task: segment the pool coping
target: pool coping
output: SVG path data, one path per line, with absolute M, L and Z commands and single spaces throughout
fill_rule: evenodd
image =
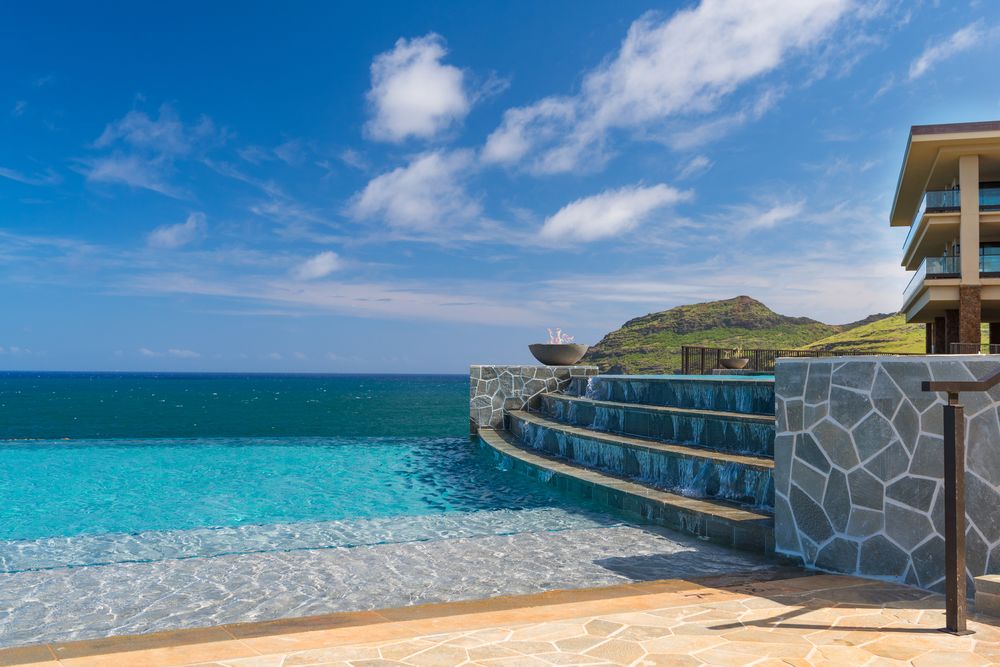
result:
M 110 637 L 0 648 L 0 666 L 89 667 L 96 666 L 162 667 L 258 657 L 271 654 L 406 637 L 464 629 L 476 629 L 507 623 L 527 623 L 579 617 L 603 612 L 610 608 L 633 611 L 691 604 L 692 599 L 703 601 L 714 593 L 721 597 L 774 582 L 798 588 L 804 585 L 823 585 L 827 578 L 841 582 L 855 578 L 849 576 L 812 574 L 795 567 L 776 565 L 768 569 L 692 578 L 633 582 L 594 588 L 552 590 L 540 593 L 329 614 Z M 858 578 L 858 585 L 870 582 Z

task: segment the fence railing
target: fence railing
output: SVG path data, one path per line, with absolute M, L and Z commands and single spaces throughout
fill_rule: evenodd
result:
M 1000 354 L 1000 345 L 985 343 L 968 343 L 952 342 L 949 347 L 949 354 Z
M 776 359 L 783 357 L 814 357 L 851 356 L 885 356 L 915 354 L 890 352 L 803 350 L 787 349 L 725 348 L 694 346 L 681 346 L 682 366 L 681 373 L 687 375 L 701 375 L 710 374 L 715 370 L 724 368 L 722 362 L 726 359 L 748 359 L 744 370 L 760 372 L 774 372 Z

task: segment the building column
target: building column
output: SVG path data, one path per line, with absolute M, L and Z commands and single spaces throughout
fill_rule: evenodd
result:
M 959 241 L 960 245 L 961 285 L 979 285 L 980 219 L 979 190 L 979 155 L 964 155 L 959 158 L 960 216 L 960 226 Z
M 959 310 L 945 310 L 945 345 L 942 353 L 947 354 L 951 354 L 951 344 L 959 342 Z
M 934 321 L 934 354 L 948 354 L 948 348 L 946 334 L 946 328 L 945 317 L 936 317 Z
M 925 354 L 932 354 L 934 345 L 934 326 L 933 322 L 925 323 Z
M 960 288 L 959 329 L 959 342 L 962 343 L 963 353 L 978 353 L 981 343 L 981 285 L 968 285 L 962 284 Z

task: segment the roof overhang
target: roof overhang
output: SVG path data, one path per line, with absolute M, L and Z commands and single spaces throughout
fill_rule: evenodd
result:
M 949 188 L 958 175 L 958 158 L 971 153 L 980 154 L 980 181 L 1000 181 L 1000 121 L 912 126 L 909 135 L 890 216 L 890 226 L 910 226 L 921 205 L 923 193 L 928 190 Z

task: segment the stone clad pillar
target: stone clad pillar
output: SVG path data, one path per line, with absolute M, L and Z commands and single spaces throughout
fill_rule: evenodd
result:
M 981 285 L 969 285 L 961 284 L 960 289 L 959 332 L 959 342 L 963 344 L 962 353 L 978 353 L 981 342 Z

